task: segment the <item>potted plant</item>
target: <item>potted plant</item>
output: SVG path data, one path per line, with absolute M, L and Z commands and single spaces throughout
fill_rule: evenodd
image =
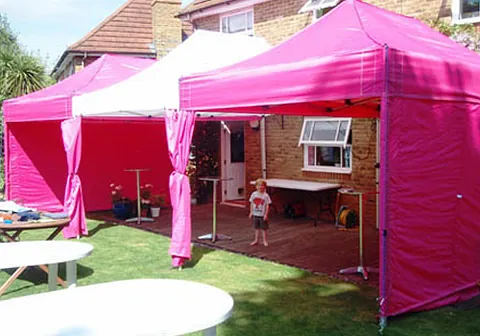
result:
M 110 193 L 112 201 L 112 211 L 115 218 L 119 219 L 124 220 L 132 216 L 133 205 L 131 201 L 127 198 L 123 196 L 123 186 L 115 184 L 116 183 L 111 183 L 110 186 L 111 191 Z
M 165 203 L 165 200 L 163 196 L 161 195 L 154 195 L 152 198 L 151 209 L 150 207 L 151 212 L 151 216 L 154 218 L 156 218 L 160 216 L 161 208 Z
M 142 212 L 141 216 L 151 217 L 151 203 L 153 185 L 151 184 L 146 184 L 140 187 L 141 206 Z

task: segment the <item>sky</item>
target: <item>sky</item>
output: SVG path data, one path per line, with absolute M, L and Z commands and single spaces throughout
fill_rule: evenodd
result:
M 19 41 L 26 49 L 39 55 L 46 61 L 50 70 L 66 48 L 80 39 L 123 4 L 126 0 L 0 0 L 0 12 L 6 14 L 13 31 L 17 33 Z M 184 6 L 193 0 L 182 0 Z

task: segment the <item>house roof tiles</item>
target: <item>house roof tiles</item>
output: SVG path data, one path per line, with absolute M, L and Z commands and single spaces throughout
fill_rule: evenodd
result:
M 148 54 L 152 53 L 150 46 L 153 40 L 152 13 L 151 0 L 129 0 L 84 37 L 69 47 L 68 51 L 92 52 L 113 53 L 131 53 Z

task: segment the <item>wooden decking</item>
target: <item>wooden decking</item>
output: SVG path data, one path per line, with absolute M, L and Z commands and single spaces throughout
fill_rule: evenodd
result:
M 248 210 L 240 208 L 221 205 L 217 206 L 217 233 L 230 236 L 233 240 L 226 240 L 213 243 L 208 240 L 199 240 L 198 237 L 212 231 L 212 205 L 202 205 L 192 207 L 192 239 L 195 243 L 204 244 L 212 248 L 217 248 L 243 254 L 293 266 L 313 272 L 326 274 L 350 281 L 363 282 L 360 275 L 339 275 L 338 270 L 345 268 L 358 265 L 358 249 L 359 243 L 358 230 L 341 231 L 336 229 L 333 224 L 333 220 L 326 222 L 320 222 L 317 227 L 313 227 L 313 221 L 308 219 L 288 220 L 279 215 L 275 215 L 270 219 L 269 246 L 258 245 L 253 247 L 249 245 L 253 238 L 253 233 L 248 215 Z M 365 266 L 378 267 L 378 232 L 374 227 L 366 226 L 364 232 L 364 246 Z M 155 223 L 127 224 L 131 226 L 168 236 L 171 234 L 171 211 L 162 212 L 160 217 Z M 372 274 L 367 283 L 374 286 L 378 286 L 378 274 Z

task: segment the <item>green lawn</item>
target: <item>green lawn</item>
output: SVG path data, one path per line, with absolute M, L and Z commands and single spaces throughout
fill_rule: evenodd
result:
M 91 237 L 81 240 L 93 244 L 95 249 L 92 255 L 80 261 L 78 268 L 78 285 L 83 286 L 96 283 L 135 278 L 175 278 L 192 280 L 210 284 L 226 290 L 235 298 L 234 316 L 219 328 L 219 335 L 243 336 L 328 335 L 375 335 L 377 330 L 376 321 L 376 290 L 331 280 L 325 277 L 312 275 L 297 269 L 221 251 L 215 251 L 194 247 L 194 260 L 182 271 L 170 271 L 170 259 L 167 252 L 169 241 L 164 237 L 143 231 L 121 226 L 111 226 L 97 222 L 89 222 Z M 391 320 L 386 335 L 433 336 L 471 336 L 480 335 L 480 310 L 460 310 L 449 307 L 431 312 L 414 314 Z M 31 267 L 21 278 L 15 282 L 1 299 L 5 299 L 47 291 L 46 275 Z M 24 233 L 22 240 L 42 239 L 48 235 L 44 232 L 39 231 L 34 233 Z M 0 272 L 0 283 L 4 282 L 9 275 L 5 272 Z M 62 267 L 59 273 L 65 273 Z

